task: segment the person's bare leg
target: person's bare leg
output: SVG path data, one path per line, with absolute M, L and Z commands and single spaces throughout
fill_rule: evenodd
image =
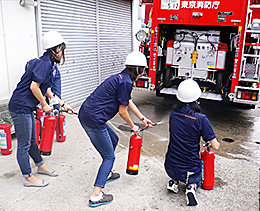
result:
M 99 196 L 100 192 L 101 192 L 102 188 L 97 186 L 94 186 L 94 189 L 92 193 L 92 196 Z
M 24 179 L 28 181 L 28 182 L 35 183 L 39 183 L 39 184 L 43 182 L 44 181 L 34 176 L 31 176 Z
M 52 170 L 51 170 L 44 164 L 42 164 L 42 165 L 38 167 L 38 169 L 43 171 L 51 173 L 52 172 L 54 171 Z

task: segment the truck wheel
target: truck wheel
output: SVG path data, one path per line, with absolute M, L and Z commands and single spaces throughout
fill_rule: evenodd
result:
M 256 105 L 252 105 L 248 104 L 243 106 L 245 107 L 243 108 L 248 109 L 255 109 L 256 107 Z
M 221 93 L 221 89 L 223 86 L 223 72 L 219 71 L 217 71 L 216 76 L 216 93 L 219 94 Z
M 164 78 L 164 85 L 167 89 L 168 88 L 172 87 L 172 83 L 173 71 L 171 67 L 167 67 L 166 71 L 165 69 Z

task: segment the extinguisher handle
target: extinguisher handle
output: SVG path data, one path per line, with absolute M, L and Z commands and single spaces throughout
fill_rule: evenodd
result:
M 136 133 L 141 132 L 148 128 L 150 126 L 146 126 L 142 128 Z M 134 132 L 132 129 L 131 132 Z
M 53 111 L 54 116 L 58 116 L 60 114 L 59 110 L 56 109 L 54 110 Z
M 209 141 L 204 144 L 203 145 L 204 147 L 208 147 L 210 143 Z
M 210 150 L 210 142 L 208 141 L 204 144 L 203 145 L 206 149 L 207 152 L 211 151 Z
M 0 124 L 5 124 L 5 122 L 2 118 L 0 121 Z

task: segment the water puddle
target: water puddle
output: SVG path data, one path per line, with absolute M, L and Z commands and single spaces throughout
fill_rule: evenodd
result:
M 229 143 L 234 142 L 234 139 L 228 138 L 224 138 L 221 140 Z
M 12 172 L 6 173 L 0 176 L 1 179 L 8 179 L 15 176 L 18 172 L 19 171 L 14 171 L 16 172 Z

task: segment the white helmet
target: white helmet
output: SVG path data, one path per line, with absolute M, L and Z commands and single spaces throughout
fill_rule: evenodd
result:
M 177 98 L 180 101 L 186 103 L 190 103 L 196 101 L 201 95 L 201 90 L 198 84 L 198 83 L 191 79 L 188 79 L 181 82 L 178 87 Z
M 144 54 L 138 51 L 134 51 L 130 53 L 129 53 L 126 58 L 125 63 L 126 66 L 134 66 L 147 67 L 147 63 L 146 58 Z
M 63 38 L 59 32 L 55 31 L 50 31 L 48 32 L 43 35 L 42 42 L 42 48 L 45 50 L 49 49 L 63 43 L 65 43 L 64 39 Z

